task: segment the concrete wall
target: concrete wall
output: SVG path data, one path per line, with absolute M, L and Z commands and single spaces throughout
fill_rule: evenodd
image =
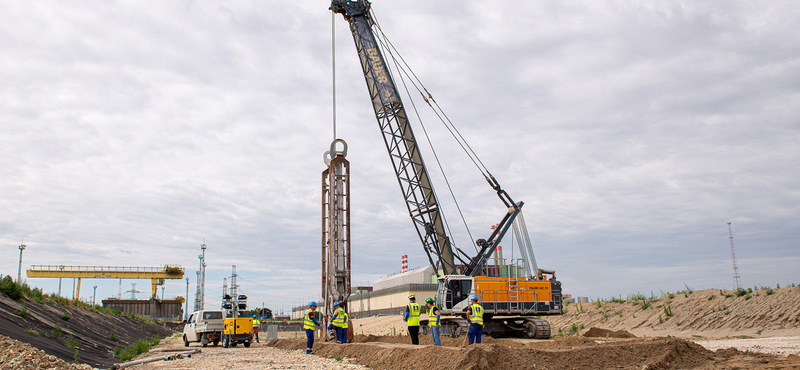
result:
M 151 299 L 147 300 L 115 299 L 107 299 L 102 301 L 103 307 L 112 309 L 116 309 L 128 314 L 132 314 L 141 317 L 167 321 L 174 320 L 181 320 L 183 316 L 183 304 L 180 299 L 166 300 Z

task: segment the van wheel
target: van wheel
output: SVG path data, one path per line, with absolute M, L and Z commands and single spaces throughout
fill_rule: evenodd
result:
M 251 343 L 250 342 L 247 342 L 243 343 L 244 347 L 249 348 Z
M 229 348 L 230 346 L 230 341 L 228 337 L 227 336 L 223 336 L 222 340 L 222 344 L 224 348 Z
M 184 333 L 183 338 L 184 346 L 187 347 L 189 347 L 189 343 L 185 334 Z
M 201 340 L 201 343 L 202 347 L 207 347 L 208 345 L 208 338 L 204 335 Z

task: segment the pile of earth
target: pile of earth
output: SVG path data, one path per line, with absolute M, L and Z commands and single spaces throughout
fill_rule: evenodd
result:
M 524 368 L 551 369 L 604 369 L 608 368 L 629 369 L 746 368 L 770 369 L 800 366 L 800 357 L 793 355 L 786 357 L 740 352 L 734 349 L 728 349 L 712 352 L 692 342 L 677 338 L 645 338 L 598 340 L 575 336 L 546 341 L 523 341 L 507 339 L 498 339 L 477 345 L 414 346 L 407 343 L 410 339 L 401 337 L 407 344 L 400 344 L 391 338 L 374 336 L 370 338 L 358 335 L 353 344 L 315 343 L 314 350 L 317 355 L 334 358 L 339 356 L 350 358 L 356 363 L 375 369 L 416 369 L 425 368 L 447 370 L 519 369 Z M 266 345 L 289 350 L 305 350 L 305 341 L 300 339 L 274 339 Z
M 599 328 L 593 327 L 583 334 L 584 337 L 607 338 L 635 338 L 636 336 L 624 330 L 614 331 Z
M 109 367 L 115 363 L 121 363 L 121 359 L 113 354 L 114 347 L 125 348 L 141 339 L 163 338 L 172 335 L 173 331 L 161 325 L 122 315 L 118 316 L 93 311 L 87 308 L 53 302 L 41 304 L 24 297 L 16 302 L 0 292 L 0 334 L 31 345 L 48 354 L 70 363 L 76 362 L 97 367 Z M 4 347 L 0 351 L 7 351 Z
M 0 335 L 0 369 L 7 369 L 11 370 L 24 369 L 63 369 L 67 370 L 74 369 L 92 369 L 87 365 L 79 365 L 67 363 L 63 360 L 44 352 L 31 346 L 30 344 L 22 342 Z

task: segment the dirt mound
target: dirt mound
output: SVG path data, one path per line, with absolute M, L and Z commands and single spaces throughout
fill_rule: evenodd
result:
M 16 370 L 51 369 L 92 369 L 87 365 L 77 365 L 68 363 L 58 358 L 33 347 L 29 344 L 22 342 L 0 335 L 0 369 Z
M 608 330 L 595 327 L 591 327 L 587 332 L 582 335 L 585 337 L 589 337 L 612 338 L 637 338 L 633 334 L 623 330 L 615 331 Z
M 604 369 L 608 368 L 639 369 L 740 368 L 755 368 L 770 369 L 800 366 L 800 356 L 790 356 L 786 358 L 727 350 L 712 352 L 692 342 L 677 338 L 635 338 L 618 341 L 597 341 L 583 337 L 570 337 L 549 341 L 531 341 L 497 340 L 491 343 L 469 346 L 417 346 L 409 345 L 406 337 L 393 337 L 406 340 L 401 343 L 390 337 L 360 336 L 361 342 L 345 345 L 330 343 L 315 343 L 315 354 L 326 357 L 342 356 L 374 369 L 408 369 L 431 368 L 446 370 L 518 369 L 527 368 Z M 293 339 L 275 339 L 266 345 L 289 350 L 301 350 L 305 348 L 305 340 Z
M 159 324 L 149 323 L 125 316 L 116 316 L 95 312 L 82 307 L 52 303 L 41 304 L 24 298 L 17 302 L 0 293 L 0 334 L 31 345 L 48 354 L 69 362 L 77 361 L 96 367 L 108 367 L 115 363 L 123 362 L 111 352 L 117 346 L 124 348 L 141 339 L 162 338 L 172 335 L 172 331 Z M 23 317 L 16 313 L 23 310 L 27 313 Z
M 748 336 L 752 337 L 779 336 L 800 336 L 800 287 L 778 289 L 758 290 L 738 296 L 732 291 L 713 289 L 673 294 L 666 294 L 660 297 L 642 296 L 638 299 L 621 300 L 565 305 L 564 315 L 546 317 L 551 325 L 553 333 L 568 333 L 575 327 L 597 327 L 612 330 L 624 330 L 639 336 L 671 336 L 689 337 L 700 335 L 704 337 L 721 337 Z
M 365 343 L 374 342 L 398 344 L 411 344 L 411 339 L 407 336 L 389 336 L 371 335 L 355 335 L 353 339 L 353 343 Z M 466 335 L 458 338 L 442 337 L 440 338 L 443 346 L 450 347 L 458 347 L 466 344 Z M 420 335 L 419 337 L 420 345 L 431 345 L 434 344 L 430 335 Z M 493 343 L 499 340 L 486 336 L 482 338 L 482 343 Z

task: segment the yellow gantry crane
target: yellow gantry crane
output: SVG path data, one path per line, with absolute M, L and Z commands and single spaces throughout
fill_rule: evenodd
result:
M 80 287 L 82 278 L 136 279 L 151 279 L 152 287 L 152 292 L 151 297 L 155 299 L 157 291 L 157 286 L 163 285 L 166 279 L 182 279 L 184 275 L 184 269 L 179 265 L 165 265 L 161 267 L 135 267 L 113 266 L 76 266 L 54 265 L 30 265 L 27 271 L 27 277 L 32 278 L 77 278 L 76 293 L 76 297 L 80 297 Z

